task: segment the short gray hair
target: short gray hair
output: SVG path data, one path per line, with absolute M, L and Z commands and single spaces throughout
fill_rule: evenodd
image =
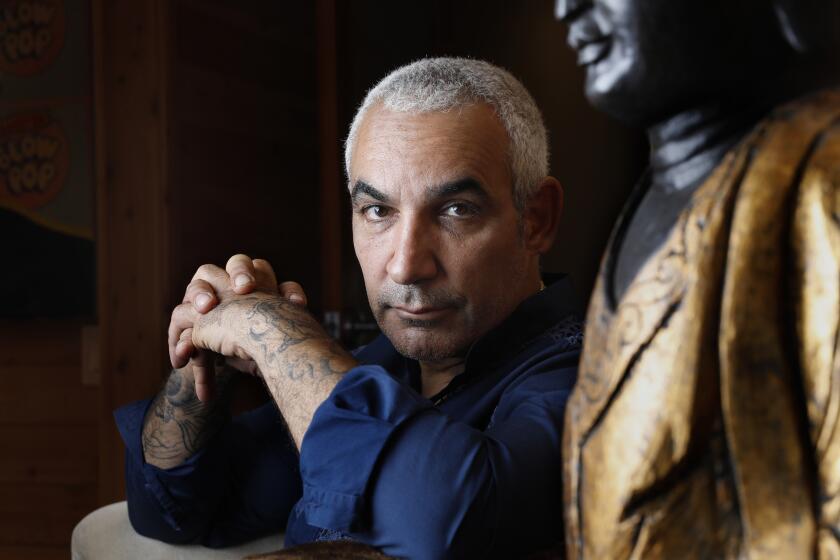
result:
M 513 182 L 513 198 L 515 206 L 521 211 L 542 180 L 548 173 L 548 145 L 547 134 L 541 114 L 530 94 L 521 83 L 506 70 L 481 60 L 445 57 L 422 59 L 393 71 L 369 91 L 356 113 L 345 143 L 345 169 L 349 179 L 352 153 L 361 122 L 369 107 L 381 102 L 386 109 L 399 112 L 416 113 L 447 111 L 461 106 L 485 102 L 494 109 L 509 137 L 509 165 Z

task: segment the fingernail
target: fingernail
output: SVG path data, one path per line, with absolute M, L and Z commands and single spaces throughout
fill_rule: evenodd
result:
M 208 305 L 211 299 L 209 295 L 205 293 L 201 293 L 196 297 L 195 302 L 196 306 L 203 308 Z
M 252 282 L 252 278 L 245 274 L 239 274 L 235 279 L 235 287 L 242 287 Z
M 300 294 L 294 293 L 289 296 L 289 299 L 293 302 L 297 304 L 301 304 L 305 303 L 303 298 Z

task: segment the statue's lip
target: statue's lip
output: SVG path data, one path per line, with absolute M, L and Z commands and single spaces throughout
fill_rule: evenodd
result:
M 610 50 L 611 42 L 607 36 L 596 41 L 592 41 L 581 44 L 576 49 L 578 56 L 577 62 L 579 66 L 587 66 L 599 62 L 606 57 Z
M 609 34 L 604 32 L 593 18 L 588 17 L 579 19 L 570 25 L 567 40 L 569 46 L 578 53 L 578 65 L 585 66 L 597 62 L 608 53 L 611 41 Z

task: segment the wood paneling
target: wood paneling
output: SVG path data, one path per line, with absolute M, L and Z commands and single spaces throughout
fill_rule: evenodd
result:
M 244 2 L 228 0 L 179 0 L 175 3 L 174 14 L 176 27 L 175 50 L 179 63 L 198 65 L 234 79 L 257 83 L 293 95 L 311 99 L 316 94 L 315 69 L 312 63 L 316 47 L 313 30 L 313 7 L 311 2 Z
M 178 83 L 183 85 L 173 92 L 174 100 L 178 107 L 176 122 L 201 127 L 210 131 L 229 133 L 251 138 L 272 141 L 286 141 L 286 148 L 314 149 L 314 136 L 311 130 L 304 134 L 295 134 L 294 131 L 304 131 L 315 123 L 315 107 L 311 98 L 296 90 L 284 90 L 259 82 L 225 74 L 218 70 L 197 64 L 191 61 L 178 60 Z M 232 141 L 219 144 L 220 149 L 236 148 Z M 211 167 L 225 167 L 222 165 L 215 165 Z M 274 163 L 283 163 L 281 159 Z
M 58 425 L 49 427 L 35 426 L 0 426 L 0 456 L 4 457 L 0 465 L 0 483 L 65 484 L 95 484 L 97 477 L 97 432 L 94 425 L 79 427 L 66 427 Z
M 0 560 L 65 560 L 69 557 L 67 547 L 55 547 L 33 546 L 20 547 L 6 546 L 0 546 Z
M 81 381 L 81 325 L 74 322 L 40 321 L 0 325 L 0 411 L 0 548 L 0 559 L 53 558 L 68 556 L 71 531 L 75 524 L 97 505 L 98 444 L 99 396 L 97 387 L 83 387 Z
M 94 426 L 98 419 L 99 388 L 81 385 L 81 367 L 77 365 L 16 365 L 10 366 L 0 365 L 0 383 L 4 388 L 0 393 L 0 425 L 33 425 Z
M 96 487 L 94 483 L 83 485 L 58 485 L 12 484 L 0 483 L 0 547 L 21 547 L 26 545 L 40 547 L 62 547 L 66 558 L 69 554 L 70 535 L 75 524 L 95 507 Z
M 98 234 L 100 341 L 102 352 L 102 404 L 100 410 L 100 498 L 103 504 L 123 498 L 123 446 L 114 426 L 112 412 L 117 406 L 156 392 L 165 369 L 166 357 L 163 339 L 169 315 L 168 268 L 169 261 L 168 144 L 170 34 L 169 19 L 170 2 L 163 0 L 143 2 L 106 2 L 99 0 L 94 3 L 95 96 L 97 108 Z
M 318 71 L 318 115 L 320 178 L 320 219 L 321 233 L 320 256 L 322 265 L 321 278 L 321 288 L 323 292 L 323 306 L 325 310 L 341 311 L 343 306 L 342 289 L 342 233 L 346 229 L 341 226 L 342 214 L 342 199 L 345 195 L 340 150 L 342 135 L 339 131 L 338 116 L 336 29 L 336 11 L 335 0 L 316 0 L 316 20 L 318 43 L 317 63 Z
M 77 366 L 81 363 L 80 344 L 80 324 L 73 322 L 57 322 L 41 320 L 18 323 L 0 322 L 0 368 L 17 365 L 36 366 L 42 365 Z

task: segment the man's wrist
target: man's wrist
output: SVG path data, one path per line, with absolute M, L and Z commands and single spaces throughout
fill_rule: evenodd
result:
M 216 396 L 208 402 L 203 402 L 198 399 L 195 392 L 195 382 L 191 365 L 171 371 L 164 388 L 156 397 L 146 413 L 142 435 L 142 447 L 146 462 L 160 468 L 170 468 L 180 464 L 201 449 L 205 444 L 225 423 L 229 416 L 228 405 L 235 376 L 231 371 L 217 371 L 216 382 Z
M 225 320 L 228 325 L 235 325 L 235 346 L 256 363 L 264 375 L 270 372 L 277 373 L 284 371 L 293 378 L 300 377 L 303 371 L 294 372 L 309 364 L 313 366 L 313 374 L 322 369 L 327 373 L 335 372 L 336 368 L 345 367 L 344 372 L 355 364 L 351 355 L 326 333 L 321 325 L 306 309 L 279 296 L 266 294 L 256 295 L 234 309 L 236 315 Z M 324 368 L 316 367 L 323 363 Z
M 359 363 L 334 340 L 325 335 L 321 337 L 313 337 L 279 350 L 284 341 L 280 339 L 267 341 L 265 350 L 260 346 L 247 349 L 254 352 L 256 362 L 266 381 L 287 381 L 293 383 L 319 380 L 342 375 Z

